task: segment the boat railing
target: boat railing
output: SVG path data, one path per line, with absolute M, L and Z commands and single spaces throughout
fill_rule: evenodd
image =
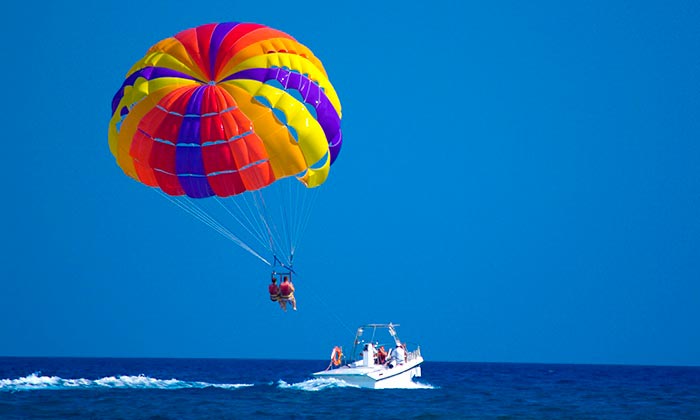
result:
M 420 347 L 418 346 L 416 349 L 407 353 L 407 361 L 411 361 L 419 357 L 421 357 Z

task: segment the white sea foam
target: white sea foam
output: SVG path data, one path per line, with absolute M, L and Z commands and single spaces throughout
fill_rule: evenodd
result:
M 212 387 L 226 389 L 234 389 L 252 386 L 252 384 L 242 384 L 212 383 L 193 381 L 183 381 L 176 379 L 159 379 L 141 375 L 136 376 L 124 375 L 105 377 L 93 380 L 83 378 L 75 379 L 65 379 L 55 376 L 44 376 L 35 373 L 16 379 L 0 379 L 0 391 L 58 390 L 63 389 L 115 388 L 127 389 L 171 389 L 204 388 Z
M 440 388 L 429 384 L 428 384 L 412 381 L 408 381 L 406 382 L 401 384 L 394 387 L 391 388 L 393 389 L 438 389 Z
M 339 379 L 333 378 L 314 378 L 302 382 L 290 384 L 282 380 L 277 381 L 277 386 L 282 389 L 291 389 L 307 391 L 317 391 L 334 388 L 360 388 L 359 386 L 351 384 Z M 405 382 L 396 384 L 390 388 L 392 389 L 440 389 L 432 385 L 409 380 Z
M 358 386 L 349 384 L 341 380 L 333 378 L 314 378 L 316 379 L 311 379 L 298 383 L 290 384 L 280 379 L 277 384 L 279 388 L 286 389 L 291 389 L 307 391 L 318 391 L 331 388 L 343 388 L 347 387 L 354 388 L 358 388 Z

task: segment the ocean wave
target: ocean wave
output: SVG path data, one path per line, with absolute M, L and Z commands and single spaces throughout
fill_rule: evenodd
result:
M 83 378 L 75 379 L 66 379 L 55 376 L 44 376 L 40 374 L 35 373 L 16 379 L 0 379 L 0 392 L 5 391 L 57 390 L 66 389 L 103 389 L 107 388 L 120 389 L 165 389 L 212 388 L 233 389 L 252 386 L 252 384 L 230 384 L 224 383 L 220 384 L 195 381 L 184 381 L 176 379 L 159 379 L 141 375 L 136 376 L 124 375 L 105 377 L 93 380 Z

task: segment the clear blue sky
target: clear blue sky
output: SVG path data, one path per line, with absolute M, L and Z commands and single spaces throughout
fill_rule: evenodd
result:
M 144 2 L 85 1 L 81 2 L 16 3 L 4 12 L 2 131 L 4 176 L 0 224 L 3 246 L 0 263 L 0 355 L 326 358 L 334 344 L 349 344 L 355 325 L 368 322 L 399 322 L 405 340 L 420 342 L 427 360 L 663 364 L 700 365 L 700 29 L 700 7 L 696 1 L 657 2 L 603 1 L 576 5 L 553 2 L 301 2 L 276 1 Z M 344 147 L 319 198 L 297 258 L 299 312 L 284 314 L 266 299 L 267 267 L 121 172 L 107 148 L 107 130 L 111 100 L 130 66 L 154 43 L 189 27 L 220 21 L 256 21 L 287 32 L 311 48 L 324 63 L 343 103 Z

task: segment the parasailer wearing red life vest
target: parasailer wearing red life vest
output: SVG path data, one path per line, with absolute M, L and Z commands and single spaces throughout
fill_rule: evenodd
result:
M 294 295 L 295 288 L 294 287 L 288 276 L 284 276 L 283 281 L 279 289 L 279 300 L 285 310 L 286 310 L 286 302 L 289 301 L 292 305 L 293 310 L 297 311 L 296 301 Z
M 271 280 L 271 284 L 268 287 L 268 289 L 271 301 L 278 302 L 281 308 L 286 311 L 286 302 L 280 296 L 280 287 L 276 283 L 277 280 L 274 274 Z
M 272 276 L 271 283 L 268 287 L 270 298 L 273 301 L 278 301 L 280 292 L 279 286 L 276 283 L 277 278 L 273 277 Z

